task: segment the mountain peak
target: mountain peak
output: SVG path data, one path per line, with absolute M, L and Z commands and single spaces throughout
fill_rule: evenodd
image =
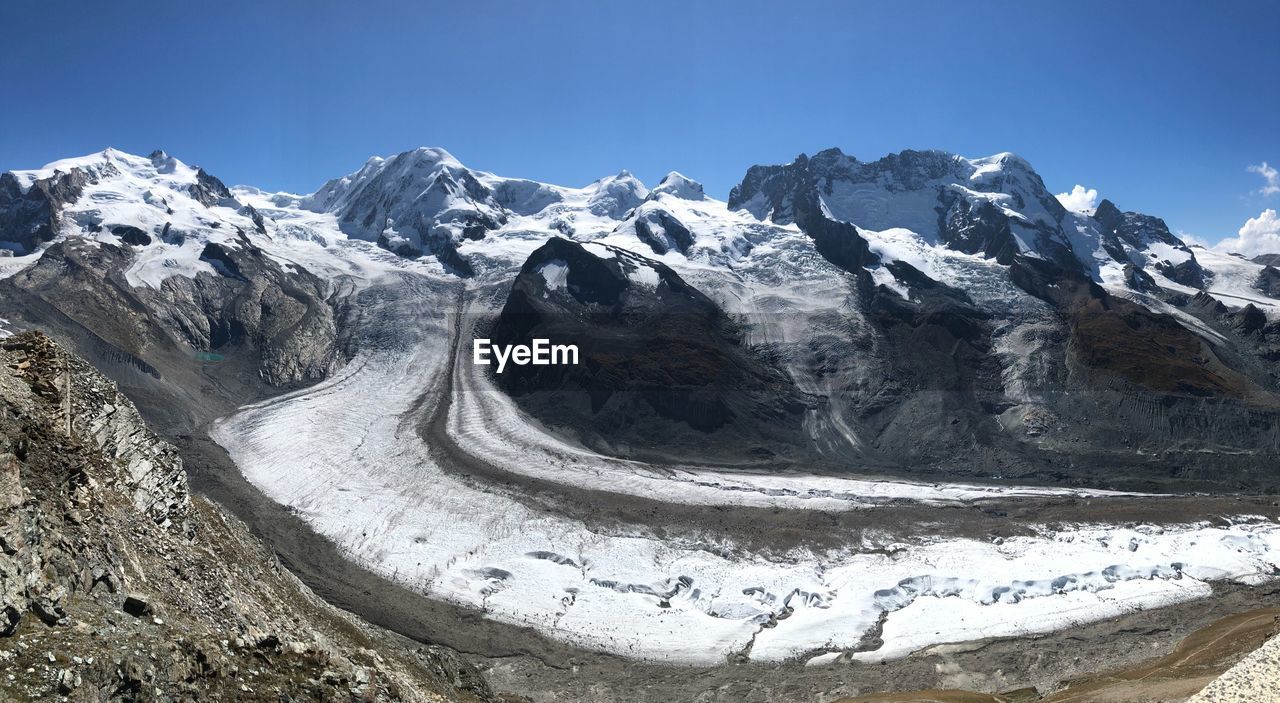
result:
M 461 162 L 456 159 L 452 154 L 443 148 L 422 146 L 410 151 L 404 152 L 392 158 L 403 157 L 411 157 L 418 160 L 436 163 L 444 163 L 461 166 Z
M 611 176 L 600 179 L 590 186 L 594 191 L 588 201 L 588 209 L 593 213 L 615 219 L 621 219 L 626 213 L 649 197 L 650 192 L 640 180 L 624 169 L 615 176 Z
M 106 178 L 125 177 L 146 181 L 160 179 L 171 185 L 194 183 L 199 169 L 188 165 L 158 149 L 144 157 L 112 147 L 108 147 L 100 151 L 50 162 L 39 169 L 11 171 L 12 175 L 23 191 L 30 189 L 35 182 L 51 178 L 58 174 L 68 175 L 76 171 L 89 180 Z
M 674 197 L 686 200 L 702 200 L 706 198 L 702 184 L 687 177 L 676 171 L 670 171 L 652 192 L 651 197 L 661 194 L 668 194 Z

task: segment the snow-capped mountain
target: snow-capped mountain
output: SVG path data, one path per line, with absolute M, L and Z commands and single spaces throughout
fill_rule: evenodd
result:
M 300 237 L 305 221 L 322 241 L 341 237 L 372 242 L 408 257 L 429 256 L 464 276 L 474 274 L 475 259 L 524 258 L 540 240 L 556 235 L 583 241 L 603 240 L 660 257 L 673 253 L 686 260 L 724 264 L 741 259 L 764 237 L 804 228 L 812 238 L 821 219 L 857 227 L 846 239 L 866 242 L 865 266 L 885 282 L 882 266 L 899 261 L 946 278 L 945 262 L 954 252 L 980 256 L 1007 265 L 1017 255 L 1043 259 L 1065 269 L 1080 269 L 1098 283 L 1145 292 L 1153 282 L 1212 291 L 1213 273 L 1156 217 L 1120 210 L 1106 199 L 1092 212 L 1074 213 L 1061 206 L 1026 161 L 1009 153 L 973 160 L 941 152 L 906 151 L 864 163 L 833 148 L 782 166 L 753 166 L 725 203 L 706 196 L 698 182 L 673 171 L 651 190 L 625 170 L 578 189 L 504 177 L 468 168 L 442 149 L 422 148 L 387 158 L 371 158 L 359 171 L 328 182 L 312 195 L 268 194 L 249 187 L 233 192 L 211 175 L 160 152 L 142 158 L 113 150 L 52 163 L 42 169 L 0 174 L 0 214 L 7 250 L 20 257 L 63 235 L 142 247 L 127 273 L 131 284 L 156 285 L 170 273 L 213 272 L 213 264 L 200 258 L 206 241 L 234 247 L 239 232 L 270 239 L 269 224 Z M 166 244 L 161 258 L 145 248 L 153 241 Z M 265 210 L 276 212 L 270 224 L 260 214 Z
M 9 196 L 0 213 L 12 257 L 0 260 L 6 304 L 32 323 L 91 341 L 80 351 L 98 363 L 118 364 L 159 379 L 165 373 L 153 363 L 163 356 L 181 365 L 196 355 L 216 353 L 248 366 L 248 374 L 279 384 L 321 377 L 337 366 L 333 310 L 324 303 L 326 285 L 304 269 L 293 267 L 266 252 L 273 242 L 265 219 L 252 207 L 241 203 L 221 181 L 158 150 L 144 158 L 110 149 L 86 156 L 54 162 L 39 170 L 10 172 L 0 177 Z
M 832 149 L 782 165 L 752 167 L 725 202 L 708 196 L 698 182 L 674 171 L 651 189 L 625 171 L 578 188 L 552 185 L 470 169 L 442 149 L 423 148 L 369 162 L 309 195 L 271 193 L 248 187 L 227 188 L 212 175 L 159 152 L 143 158 L 112 150 L 0 176 L 0 239 L 14 256 L 0 260 L 4 288 L 27 325 L 44 322 L 55 308 L 67 329 L 91 329 L 100 357 L 128 357 L 163 377 L 149 350 L 175 360 L 199 353 L 248 360 L 273 384 L 326 375 L 359 343 L 341 330 L 356 291 L 390 275 L 424 277 L 476 298 L 484 314 L 499 316 L 528 261 L 558 239 L 594 246 L 564 265 L 568 278 L 602 251 L 626 252 L 639 271 L 668 270 L 734 320 L 735 369 L 747 379 L 786 378 L 786 385 L 763 384 L 786 406 L 806 408 L 792 442 L 837 466 L 894 463 L 933 467 L 975 441 L 991 454 L 979 473 L 1016 467 L 1037 474 L 1051 455 L 1064 451 L 1104 456 L 1125 442 L 1179 453 L 1199 442 L 1243 442 L 1244 434 L 1185 439 L 1170 423 L 1151 428 L 1140 421 L 1118 435 L 1080 430 L 1102 404 L 1124 417 L 1131 393 L 1220 397 L 1246 425 L 1273 411 L 1279 304 L 1267 265 L 1186 246 L 1158 218 L 1120 210 L 1107 200 L 1091 213 L 1065 210 L 1026 161 L 1010 153 L 973 159 L 935 151 L 906 151 L 867 163 Z M 742 410 L 717 426 L 743 431 L 755 410 Z M 738 446 L 746 456 L 775 456 L 777 447 L 754 447 Z M 1170 400 L 1177 419 L 1200 411 Z M 724 354 L 714 343 L 698 353 Z
M 474 275 L 472 265 L 457 252 L 464 241 L 485 239 L 487 233 L 509 225 L 524 226 L 523 218 L 535 218 L 539 226 L 570 234 L 581 219 L 592 223 L 619 220 L 650 195 L 642 183 L 625 171 L 576 190 L 526 180 L 505 178 L 467 168 L 442 149 L 421 148 L 386 159 L 372 158 L 356 173 L 326 183 L 320 190 L 298 202 L 304 208 L 336 216 L 340 230 L 352 237 L 377 242 L 380 246 L 407 256 L 431 254 L 460 275 Z
M 143 158 L 110 149 L 92 155 L 54 162 L 39 170 L 0 174 L 0 190 L 8 191 L 8 208 L 0 195 L 0 212 L 4 212 L 8 224 L 6 232 L 15 254 L 27 254 L 61 234 L 130 247 L 135 254 L 124 274 L 130 285 L 157 288 L 167 276 L 179 272 L 190 276 L 196 272 L 217 273 L 222 262 L 215 252 L 222 247 L 239 248 L 249 232 L 266 233 L 261 215 L 239 202 L 222 182 L 199 168 L 191 167 L 159 150 Z M 149 247 L 154 242 L 164 246 Z
M 1080 267 L 1097 282 L 1120 285 L 1135 277 L 1125 271 L 1153 269 L 1171 280 L 1200 288 L 1205 278 L 1193 252 L 1156 217 L 1121 211 L 1106 199 L 1093 213 L 1068 212 L 1053 196 L 1027 161 L 1008 153 L 973 160 L 942 152 L 907 151 L 864 163 L 833 148 L 783 166 L 754 166 L 728 199 L 731 208 L 745 208 L 759 218 L 785 224 L 818 214 L 857 226 L 861 235 L 882 260 L 904 259 L 899 243 L 906 232 L 916 248 L 941 246 L 964 253 L 979 254 L 1008 265 L 1017 254 L 1043 259 L 1069 271 Z
M 994 495 L 1011 502 L 981 504 L 981 531 L 1007 520 L 994 508 L 1053 505 L 1066 518 L 1122 491 L 1280 490 L 1280 303 L 1275 265 L 1184 245 L 1157 218 L 1121 211 L 1105 200 L 1094 212 L 1068 212 L 1023 159 L 1007 154 L 973 160 L 939 152 L 905 152 L 865 163 L 834 150 L 750 171 L 724 202 L 677 172 L 650 189 L 626 171 L 577 188 L 504 177 L 468 168 L 440 149 L 422 149 L 370 162 L 308 196 L 234 187 L 162 153 L 140 158 L 112 150 L 0 177 L 0 311 L 7 329 L 43 327 L 112 377 L 157 427 L 200 461 L 224 451 L 246 479 L 364 567 L 424 594 L 575 644 L 618 654 L 684 662 L 843 656 L 890 658 L 940 642 L 935 611 L 911 620 L 915 601 L 964 609 L 944 636 L 958 641 L 1055 627 L 1192 597 L 1182 587 L 1270 569 L 1272 533 L 1254 525 L 1057 528 L 1008 542 L 948 536 L 902 547 L 884 535 L 875 510 L 891 504 L 949 530 L 919 506 L 964 510 Z M 502 374 L 472 361 L 468 336 L 519 344 L 538 337 L 581 346 L 578 366 L 517 366 Z M 855 514 L 867 529 L 846 530 L 842 515 Z

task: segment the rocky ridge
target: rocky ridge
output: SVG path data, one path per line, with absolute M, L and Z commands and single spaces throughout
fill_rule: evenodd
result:
M 293 576 L 239 522 L 205 499 L 190 496 L 181 458 L 145 426 L 133 406 L 107 379 L 39 333 L 30 332 L 0 340 L 0 559 L 0 698 L 7 700 L 139 701 L 226 700 L 498 701 L 479 674 L 446 649 L 414 643 L 368 625 L 322 602 Z

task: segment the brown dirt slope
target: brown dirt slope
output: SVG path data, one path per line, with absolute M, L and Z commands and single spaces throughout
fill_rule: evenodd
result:
M 1188 635 L 1167 655 L 1126 668 L 1066 681 L 1060 690 L 1045 694 L 1029 689 L 992 694 L 958 690 L 928 690 L 875 694 L 839 699 L 836 703 L 1151 703 L 1186 700 L 1204 688 L 1248 653 L 1257 649 L 1280 632 L 1280 608 L 1267 608 L 1228 616 Z M 1209 697 L 1202 700 L 1260 703 L 1280 702 L 1280 691 L 1271 690 L 1267 683 L 1261 688 L 1249 688 L 1243 697 Z M 1259 685 L 1253 676 L 1243 675 L 1232 690 Z M 1273 651 L 1270 656 L 1273 661 L 1277 657 Z M 1272 660 L 1272 671 L 1278 668 Z M 1280 643 L 1279 638 L 1269 644 Z

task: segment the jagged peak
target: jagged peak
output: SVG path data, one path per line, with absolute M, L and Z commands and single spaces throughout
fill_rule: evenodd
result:
M 1095 218 L 1098 219 L 1108 218 L 1121 216 L 1123 213 L 1112 201 L 1107 198 L 1103 198 L 1098 204 L 1095 210 Z

